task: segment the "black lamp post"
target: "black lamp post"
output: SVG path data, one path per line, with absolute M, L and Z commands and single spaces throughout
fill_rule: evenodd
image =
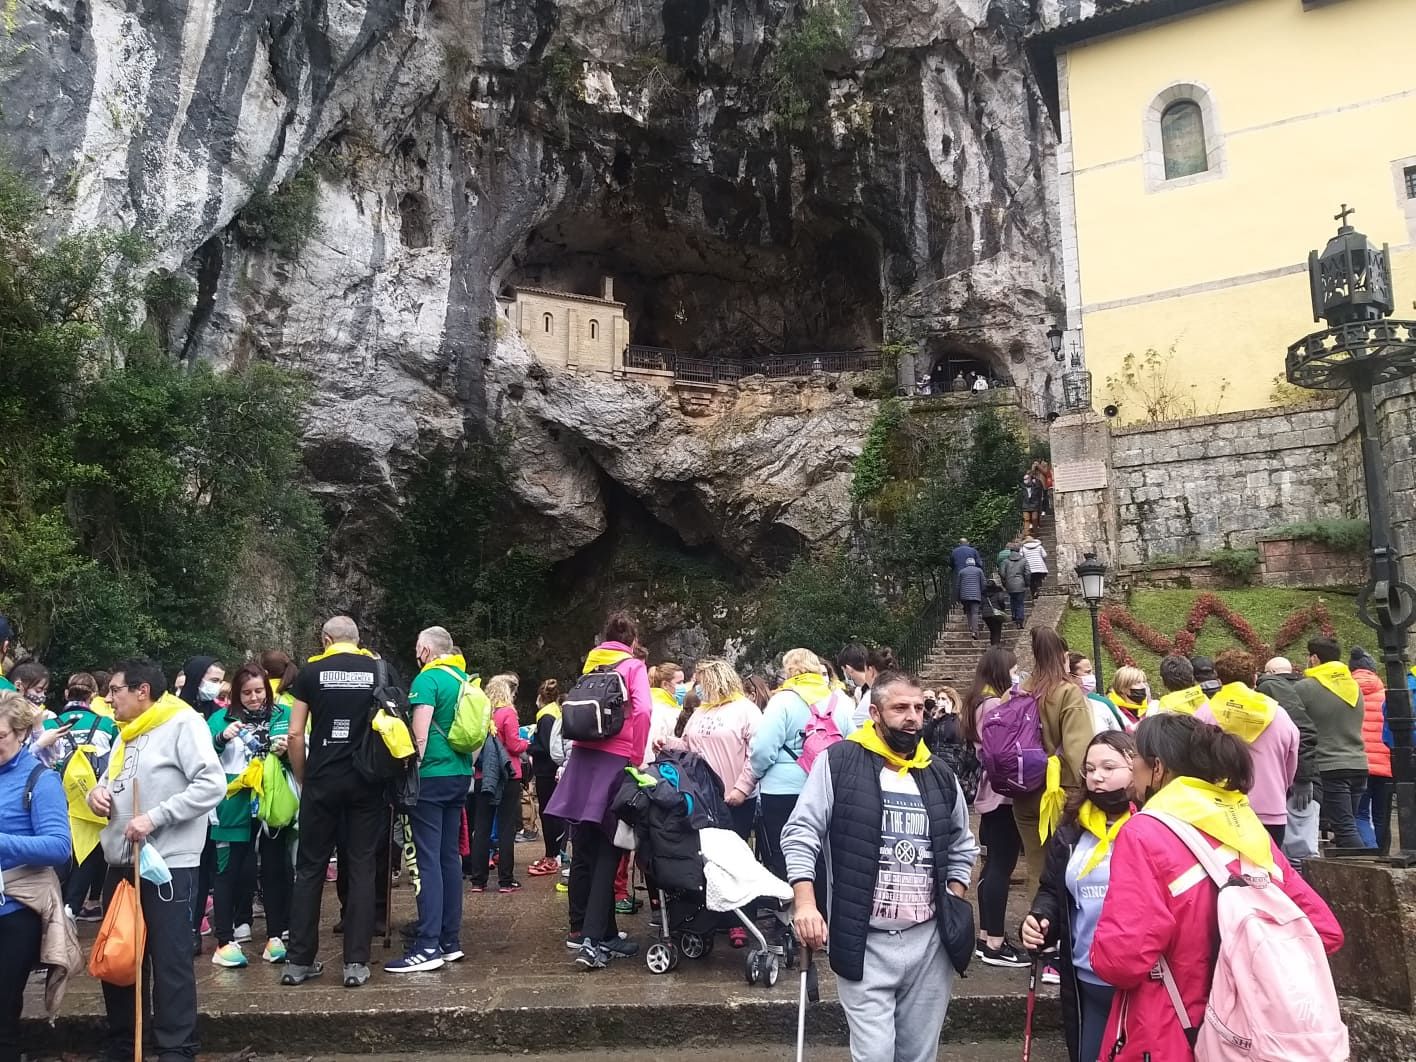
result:
M 1099 607 L 1104 597 L 1106 566 L 1099 560 L 1094 552 L 1087 552 L 1075 569 L 1079 582 L 1082 595 L 1090 610 L 1092 637 L 1092 660 L 1098 688 L 1103 687 L 1103 668 L 1098 617 Z
M 1048 336 L 1049 348 L 1055 360 L 1059 362 L 1063 360 L 1061 351 L 1062 351 L 1063 330 L 1058 324 L 1054 323 L 1047 331 L 1046 335 Z
M 1404 865 L 1416 864 L 1416 778 L 1413 774 L 1412 703 L 1407 683 L 1406 640 L 1416 614 L 1416 590 L 1402 579 L 1400 560 L 1390 530 L 1386 479 L 1377 430 L 1372 388 L 1416 373 L 1416 322 L 1389 319 L 1394 306 L 1388 248 L 1384 245 L 1379 249 L 1346 222 L 1352 211 L 1345 205 L 1336 218 L 1341 225 L 1322 253 L 1310 252 L 1309 264 L 1314 320 L 1326 320 L 1328 328 L 1308 335 L 1287 349 L 1286 376 L 1292 384 L 1315 389 L 1352 390 L 1356 400 L 1371 538 L 1371 580 L 1358 598 L 1359 618 L 1378 633 L 1387 679 L 1387 715 L 1394 743 L 1392 760 L 1399 831 L 1400 862 Z

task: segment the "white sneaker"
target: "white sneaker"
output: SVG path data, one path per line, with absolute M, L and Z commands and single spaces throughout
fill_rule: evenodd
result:
M 240 924 L 235 927 L 234 932 L 233 939 L 238 942 L 250 942 L 252 935 L 251 926 L 248 924 Z

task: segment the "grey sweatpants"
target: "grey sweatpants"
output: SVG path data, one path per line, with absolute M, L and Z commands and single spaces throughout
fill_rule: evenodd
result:
M 849 1025 L 852 1062 L 934 1062 L 938 1055 L 940 1036 L 951 994 L 954 972 L 943 947 L 936 921 L 932 920 L 899 932 L 870 931 L 867 938 L 862 981 L 855 982 L 837 978 L 837 992 Z

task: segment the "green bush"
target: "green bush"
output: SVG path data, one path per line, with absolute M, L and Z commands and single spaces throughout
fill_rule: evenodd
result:
M 872 587 L 861 562 L 840 553 L 829 553 L 820 556 L 796 558 L 783 574 L 766 586 L 758 608 L 755 635 L 746 655 L 755 662 L 768 662 L 790 648 L 804 647 L 826 656 L 833 656 L 844 646 L 855 641 L 879 645 L 896 645 L 908 624 L 908 611 L 891 607 Z
M 1278 539 L 1294 539 L 1318 542 L 1338 551 L 1363 555 L 1370 547 L 1370 525 L 1366 520 L 1346 519 L 1320 519 L 1287 524 L 1270 533 L 1270 537 Z
M 305 243 L 318 230 L 318 211 L 320 183 L 316 165 L 307 165 L 273 191 L 262 189 L 253 194 L 236 219 L 238 230 L 250 243 L 270 245 L 282 256 L 292 258 L 299 254 Z
M 816 0 L 795 23 L 780 35 L 770 65 L 769 102 L 779 124 L 790 130 L 803 131 L 824 111 L 829 99 L 830 81 L 828 68 L 829 60 L 849 50 L 850 14 L 841 0 Z
M 1224 548 L 1210 553 L 1208 558 L 1214 570 L 1226 578 L 1242 584 L 1251 582 L 1259 567 L 1259 555 L 1257 549 L 1238 549 Z
M 883 402 L 869 428 L 860 454 L 855 461 L 851 490 L 852 498 L 859 503 L 877 496 L 890 479 L 889 449 L 892 443 L 892 435 L 904 421 L 904 411 L 900 402 L 892 399 Z

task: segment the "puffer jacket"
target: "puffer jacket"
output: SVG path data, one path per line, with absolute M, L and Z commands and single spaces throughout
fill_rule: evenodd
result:
M 1392 778 L 1391 751 L 1383 741 L 1385 686 L 1380 677 L 1366 668 L 1353 670 L 1352 674 L 1361 691 L 1364 704 L 1362 735 L 1368 761 L 1368 771 L 1370 775 L 1385 778 Z
M 1136 814 L 1120 831 L 1113 846 L 1110 883 L 1089 956 L 1095 973 L 1118 990 L 1102 1045 L 1102 1058 L 1112 1059 L 1110 1052 L 1117 1040 L 1122 1006 L 1126 1008 L 1126 1041 L 1113 1062 L 1192 1062 L 1194 1056 L 1163 982 L 1152 979 L 1151 972 L 1163 955 L 1167 960 L 1193 1025 L 1202 1024 L 1212 980 L 1217 936 L 1217 888 L 1205 874 L 1190 875 L 1197 863 L 1186 844 L 1156 817 Z M 1292 868 L 1277 847 L 1270 845 L 1276 866 L 1274 882 L 1308 916 L 1330 955 L 1343 944 L 1343 931 L 1327 905 Z M 1230 864 L 1232 873 L 1240 872 L 1237 858 Z M 1186 885 L 1180 879 L 1193 877 L 1193 884 Z

